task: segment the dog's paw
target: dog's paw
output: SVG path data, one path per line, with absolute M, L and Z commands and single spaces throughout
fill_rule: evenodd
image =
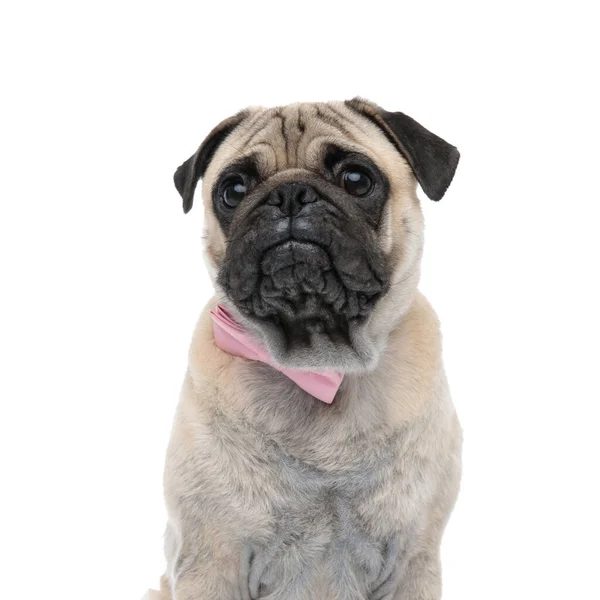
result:
M 269 564 L 273 559 L 276 553 L 275 544 L 267 551 L 259 547 L 248 544 L 244 549 L 241 559 L 240 582 L 239 581 L 241 600 L 257 600 L 260 596 L 264 589 L 265 584 L 264 579 L 265 572 Z
M 402 537 L 397 535 L 385 544 L 385 548 L 382 554 L 383 561 L 381 570 L 377 578 L 374 582 L 369 597 L 370 600 L 390 600 L 395 597 L 399 582 L 407 563 L 407 554 L 409 543 L 407 537 Z

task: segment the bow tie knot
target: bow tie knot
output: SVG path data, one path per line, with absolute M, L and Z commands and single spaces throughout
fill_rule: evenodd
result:
M 281 372 L 303 389 L 316 398 L 330 405 L 343 379 L 343 373 L 335 371 L 316 371 L 292 369 L 278 365 L 266 351 L 254 340 L 242 328 L 224 307 L 218 305 L 210 312 L 213 322 L 214 336 L 215 342 L 221 349 L 232 355 L 265 363 Z

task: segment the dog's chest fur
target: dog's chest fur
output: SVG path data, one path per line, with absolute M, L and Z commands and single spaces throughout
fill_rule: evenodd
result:
M 359 599 L 387 597 L 383 592 L 397 579 L 403 556 L 408 559 L 417 534 L 426 524 L 426 510 L 439 480 L 440 458 L 424 440 L 437 416 L 429 413 L 407 427 L 371 423 L 362 428 L 355 422 L 345 422 L 349 402 L 361 402 L 360 391 L 348 378 L 331 407 L 314 400 L 267 366 L 242 363 L 236 374 L 239 385 L 249 393 L 243 414 L 213 412 L 211 423 L 200 423 L 184 414 L 185 427 L 196 451 L 185 450 L 186 461 L 169 469 L 178 475 L 179 487 L 184 493 L 175 500 L 184 523 L 176 528 L 185 539 L 178 540 L 179 547 L 195 546 L 202 537 L 200 551 L 223 562 L 223 570 L 239 570 L 239 580 L 241 598 L 314 598 L 319 589 L 329 598 Z M 186 569 L 185 553 L 180 552 L 175 569 Z M 263 377 L 268 377 L 271 385 L 265 386 Z M 260 397 L 251 390 L 261 389 Z

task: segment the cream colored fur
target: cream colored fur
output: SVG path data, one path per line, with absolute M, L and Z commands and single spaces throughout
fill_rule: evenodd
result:
M 250 109 L 250 116 L 220 145 L 203 180 L 207 262 L 214 281 L 227 244 L 213 212 L 210 191 L 222 168 L 241 156 L 257 152 L 272 177 L 267 185 L 311 170 L 322 143 L 341 143 L 369 156 L 390 179 L 391 194 L 378 236 L 381 247 L 393 263 L 393 284 L 370 318 L 367 334 L 377 353 L 371 364 L 347 374 L 332 406 L 314 402 L 291 382 L 267 366 L 228 355 L 214 345 L 209 309 L 218 301 L 229 306 L 220 288 L 200 317 L 191 344 L 188 369 L 174 422 L 165 467 L 165 496 L 169 516 L 165 547 L 167 567 L 160 592 L 147 592 L 147 600 L 231 600 L 257 598 L 273 600 L 346 600 L 355 599 L 436 600 L 441 594 L 439 551 L 441 537 L 459 488 L 461 432 L 450 397 L 442 363 L 439 324 L 433 309 L 417 289 L 423 241 L 423 222 L 413 174 L 405 160 L 375 125 L 340 103 L 325 105 L 302 104 L 276 109 Z M 304 135 L 290 129 L 283 133 L 279 116 L 304 124 Z M 341 128 L 318 117 L 330 106 L 336 112 Z

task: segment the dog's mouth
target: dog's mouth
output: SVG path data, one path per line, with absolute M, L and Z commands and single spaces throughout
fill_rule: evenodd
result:
M 375 275 L 366 257 L 359 248 L 353 248 L 354 252 L 336 252 L 326 245 L 304 240 L 288 239 L 263 250 L 235 258 L 232 256 L 220 273 L 219 280 L 229 297 L 243 314 L 253 320 L 275 326 L 284 336 L 288 348 L 298 345 L 308 346 L 315 335 L 326 335 L 334 344 L 349 343 L 349 328 L 367 318 L 378 299 L 385 290 L 385 281 Z
M 267 251 L 261 261 L 261 273 L 256 316 L 273 320 L 285 331 L 288 337 L 314 333 L 327 333 L 331 335 L 347 335 L 347 320 L 343 318 L 341 312 L 346 302 L 345 289 L 335 271 L 334 265 L 325 249 L 315 244 L 290 240 Z M 367 299 L 363 296 L 363 306 Z

